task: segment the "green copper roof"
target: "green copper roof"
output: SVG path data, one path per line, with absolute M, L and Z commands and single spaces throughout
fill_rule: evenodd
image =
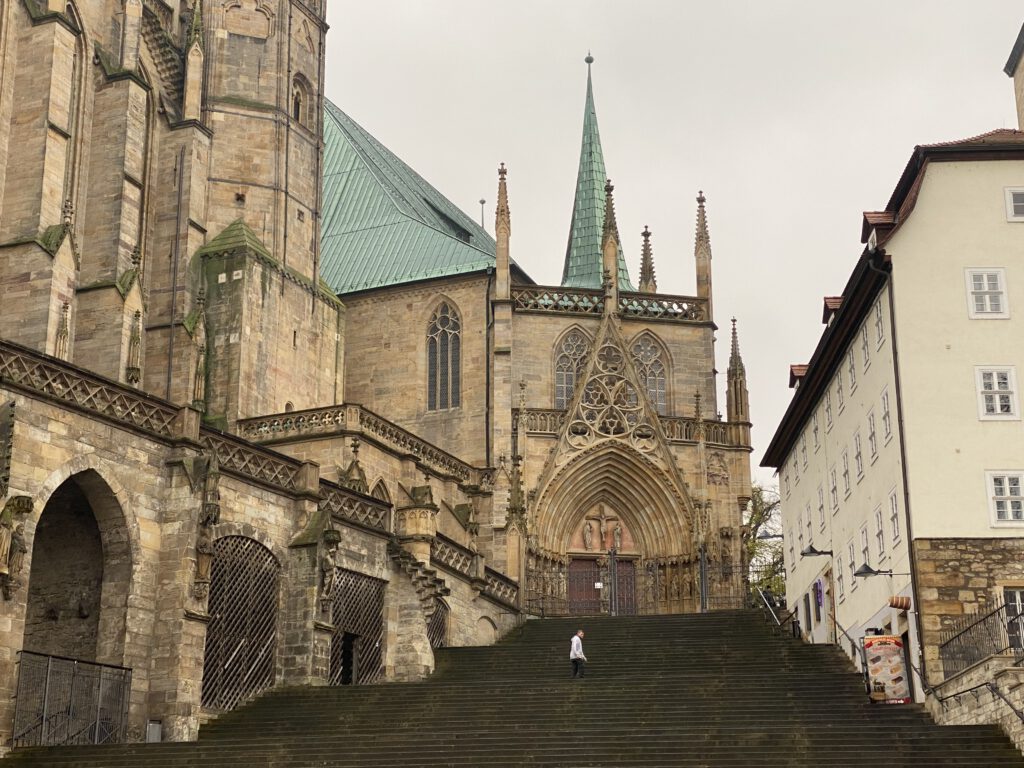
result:
M 321 276 L 335 292 L 341 294 L 426 279 L 478 271 L 495 264 L 495 243 L 493 237 L 328 100 L 325 106 L 324 134 L 323 217 L 321 240 Z
M 572 218 L 561 284 L 565 286 L 599 288 L 602 284 L 603 260 L 601 246 L 604 220 L 606 172 L 594 103 L 590 68 L 593 58 L 587 55 L 588 75 L 582 143 Z M 636 289 L 631 285 L 620 243 L 618 257 L 619 279 L 620 290 L 632 291 Z
M 248 250 L 272 261 L 271 255 L 254 231 L 240 217 L 230 224 L 221 232 L 197 250 L 195 256 L 209 255 L 240 250 Z

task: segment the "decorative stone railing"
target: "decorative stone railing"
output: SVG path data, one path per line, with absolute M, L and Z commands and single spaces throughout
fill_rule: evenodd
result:
M 566 417 L 566 411 L 555 409 L 527 409 L 525 415 L 527 434 L 558 434 Z M 706 443 L 722 445 L 743 445 L 743 434 L 739 427 L 743 425 L 717 421 L 703 421 L 704 437 Z M 698 442 L 698 423 L 696 419 L 687 417 L 661 417 L 660 422 L 667 439 L 673 442 Z M 518 409 L 513 414 L 514 423 L 518 423 Z
M 0 342 L 0 382 L 4 383 L 55 399 L 75 409 L 85 411 L 163 438 L 173 438 L 174 424 L 180 409 L 172 404 L 145 394 L 137 390 L 97 376 L 65 362 L 8 342 Z
M 302 462 L 255 445 L 229 434 L 203 429 L 200 435 L 200 443 L 209 451 L 215 453 L 221 470 L 289 491 L 303 491 L 301 479 Z
M 385 502 L 361 495 L 329 481 L 321 480 L 319 509 L 328 512 L 331 516 L 345 522 L 349 522 L 385 533 L 389 532 L 390 506 Z
M 438 533 L 431 543 L 431 561 L 468 578 L 473 577 L 473 562 L 476 555 L 469 549 Z
M 483 590 L 484 594 L 500 602 L 513 607 L 517 605 L 519 586 L 514 580 L 486 566 L 484 576 L 486 585 Z
M 269 443 L 307 437 L 343 433 L 363 436 L 399 453 L 410 455 L 427 467 L 441 475 L 452 477 L 463 483 L 480 483 L 479 473 L 476 468 L 361 406 L 346 404 L 248 419 L 239 421 L 237 427 L 239 434 L 254 442 Z
M 595 289 L 531 286 L 514 286 L 512 290 L 513 309 L 520 312 L 597 315 L 602 315 L 605 300 L 603 290 Z M 707 302 L 700 298 L 626 292 L 619 295 L 619 311 L 622 316 L 643 319 L 676 322 L 704 322 L 707 317 Z

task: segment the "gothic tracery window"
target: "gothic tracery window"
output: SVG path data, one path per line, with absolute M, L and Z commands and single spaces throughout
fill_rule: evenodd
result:
M 578 379 L 582 376 L 590 346 L 590 340 L 580 330 L 572 330 L 562 340 L 556 352 L 555 365 L 555 406 L 558 410 L 567 408 L 572 399 Z
M 461 324 L 454 307 L 444 301 L 433 314 L 429 323 L 427 332 L 428 398 L 428 410 L 440 410 L 459 407 L 461 400 L 460 376 L 461 368 Z
M 636 369 L 641 382 L 646 385 L 648 397 L 659 415 L 667 415 L 667 383 L 666 368 L 661 347 L 648 335 L 644 334 L 633 343 L 632 352 Z

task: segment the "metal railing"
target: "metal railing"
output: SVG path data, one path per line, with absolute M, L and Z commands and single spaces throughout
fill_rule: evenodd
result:
M 1024 658 L 1024 613 L 1018 605 L 1000 602 L 989 609 L 960 619 L 954 626 L 940 635 L 939 658 L 942 665 L 943 677 L 947 679 L 992 656 L 1008 654 Z
M 100 664 L 69 658 L 22 651 L 20 655 L 12 745 L 18 747 L 119 743 L 125 739 L 132 670 L 124 667 Z

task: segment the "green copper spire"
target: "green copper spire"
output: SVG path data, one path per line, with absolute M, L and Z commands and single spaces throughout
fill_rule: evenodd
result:
M 585 60 L 588 66 L 587 88 L 581 152 L 570 231 L 561 284 L 565 286 L 599 288 L 602 284 L 602 253 L 601 246 L 604 221 L 606 172 L 594 103 L 590 66 L 594 59 L 589 53 Z M 626 291 L 635 291 L 630 281 L 620 244 L 618 253 L 619 289 Z

